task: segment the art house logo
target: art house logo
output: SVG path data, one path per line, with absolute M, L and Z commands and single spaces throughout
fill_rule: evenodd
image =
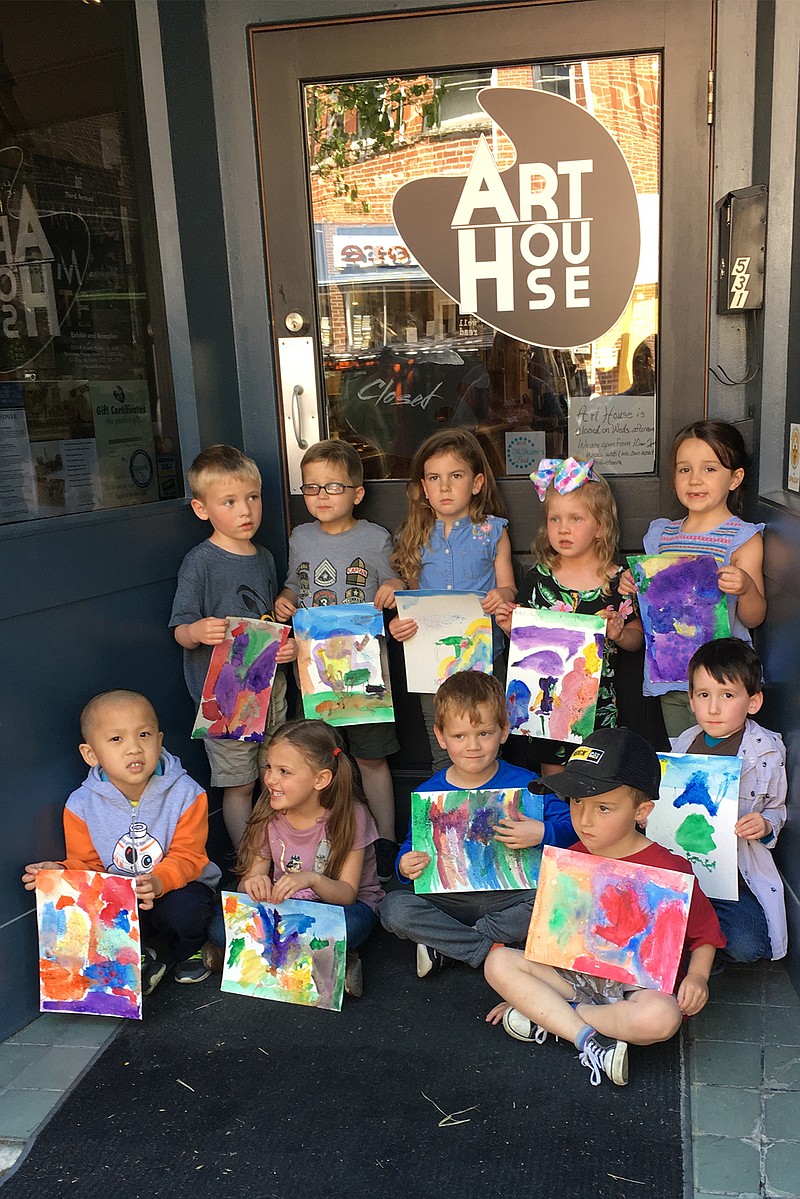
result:
M 479 105 L 506 134 L 516 148 L 515 164 L 500 171 L 486 139 L 482 135 L 466 176 L 431 176 L 407 182 L 393 198 L 394 225 L 427 274 L 458 303 L 462 313 L 473 313 L 489 325 L 521 341 L 554 348 L 569 348 L 595 340 L 615 324 L 630 300 L 639 261 L 640 227 L 635 187 L 625 158 L 611 135 L 590 113 L 572 102 L 545 92 L 489 87 L 478 94 Z

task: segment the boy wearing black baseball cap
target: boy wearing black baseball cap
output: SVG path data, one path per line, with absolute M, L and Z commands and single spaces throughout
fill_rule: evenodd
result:
M 484 970 L 488 982 L 505 999 L 485 1017 L 491 1023 L 502 1022 L 507 1033 L 518 1040 L 541 1043 L 549 1032 L 576 1045 L 581 1063 L 589 1069 L 591 1085 L 599 1085 L 603 1073 L 619 1086 L 628 1081 L 627 1044 L 646 1045 L 669 1039 L 680 1028 L 681 1018 L 699 1013 L 708 999 L 708 980 L 716 949 L 726 944 L 713 909 L 698 885 L 693 888 L 684 949 L 689 953 L 688 967 L 674 995 L 528 961 L 518 949 L 498 948 L 487 956 Z M 580 840 L 571 847 L 574 851 L 692 874 L 688 861 L 648 839 L 641 830 L 659 795 L 660 763 L 650 744 L 630 729 L 598 729 L 574 751 L 563 771 L 547 776 L 546 787 L 569 802 L 573 825 Z

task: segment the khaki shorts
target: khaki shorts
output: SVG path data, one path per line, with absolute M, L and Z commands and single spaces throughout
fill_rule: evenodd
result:
M 260 779 L 266 764 L 269 741 L 278 727 L 286 722 L 287 710 L 287 680 L 284 672 L 278 669 L 274 679 L 264 739 L 263 743 L 213 738 L 206 738 L 204 743 L 211 768 L 211 786 L 221 788 L 243 786 Z

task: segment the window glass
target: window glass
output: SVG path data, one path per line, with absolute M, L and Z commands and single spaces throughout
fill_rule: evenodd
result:
M 349 440 L 361 451 L 368 478 L 406 478 L 414 450 L 427 435 L 449 425 L 468 427 L 479 438 L 497 475 L 526 475 L 541 456 L 593 456 L 608 474 L 634 474 L 654 471 L 659 275 L 660 58 L 655 53 L 562 63 L 489 65 L 454 74 L 323 83 L 307 86 L 309 181 L 314 227 L 319 333 L 323 356 L 329 434 Z M 559 350 L 519 342 L 460 309 L 418 265 L 393 224 L 391 202 L 401 184 L 433 174 L 465 175 L 483 136 L 500 170 L 514 162 L 514 147 L 475 99 L 485 85 L 553 92 L 591 112 L 615 139 L 629 166 L 637 195 L 641 232 L 640 262 L 629 304 L 612 328 L 592 343 Z
M 171 385 L 165 362 L 157 362 L 155 328 L 162 329 L 160 285 L 151 220 L 152 200 L 147 170 L 132 6 L 125 2 L 100 5 L 41 0 L 36 5 L 7 3 L 3 7 L 0 70 L 0 523 L 152 502 L 177 495 L 181 477 Z

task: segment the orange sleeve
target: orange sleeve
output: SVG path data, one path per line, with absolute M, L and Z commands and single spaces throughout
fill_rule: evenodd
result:
M 206 852 L 206 844 L 208 833 L 208 806 L 206 793 L 201 792 L 196 799 L 181 815 L 166 853 L 153 869 L 152 873 L 159 879 L 165 892 L 178 889 L 190 882 L 197 880 L 209 861 Z
M 65 841 L 65 853 L 64 864 L 67 869 L 78 869 L 104 871 L 107 867 L 101 861 L 90 835 L 87 824 L 78 816 L 65 807 L 63 818 Z

